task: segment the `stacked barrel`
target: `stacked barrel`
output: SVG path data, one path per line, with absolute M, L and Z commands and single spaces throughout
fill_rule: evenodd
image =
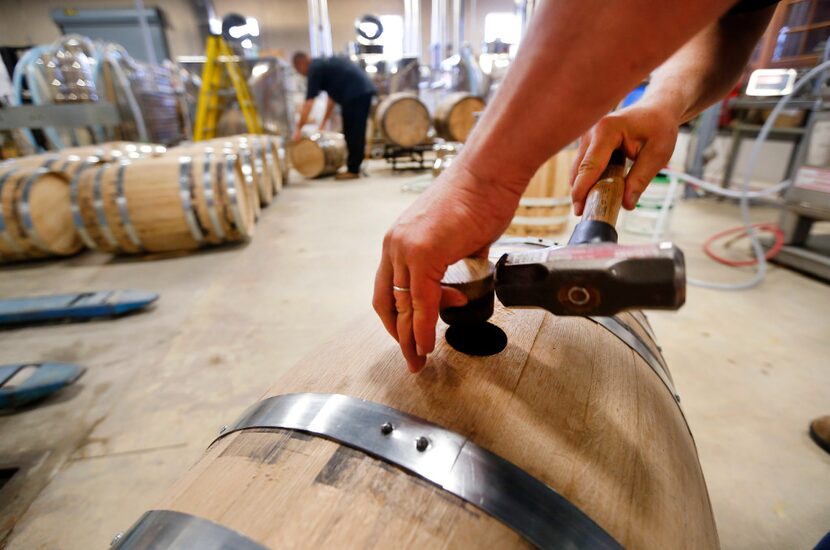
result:
M 269 205 L 282 188 L 284 170 L 280 144 L 271 136 L 242 135 L 168 148 L 153 145 L 118 142 L 23 158 L 0 165 L 0 261 L 15 261 L 52 256 L 69 256 L 85 247 L 117 254 L 134 254 L 192 250 L 206 246 L 245 241 L 251 238 L 261 207 Z

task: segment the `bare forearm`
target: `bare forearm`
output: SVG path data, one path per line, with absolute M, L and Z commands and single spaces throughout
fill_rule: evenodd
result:
M 320 124 L 321 129 L 326 123 L 330 119 L 334 108 L 335 102 L 330 98 L 328 98 L 327 107 L 323 118 Z
M 762 10 L 725 16 L 717 22 L 706 27 L 655 71 L 642 101 L 658 105 L 671 111 L 681 123 L 689 121 L 710 105 L 720 99 L 729 92 L 743 71 L 755 45 L 766 27 L 774 11 L 772 7 Z
M 629 91 L 651 71 L 705 26 L 728 9 L 731 0 L 701 0 L 696 2 L 635 0 L 608 2 L 604 0 L 549 0 L 540 4 L 514 64 L 462 154 L 464 164 L 480 181 L 509 189 L 515 194 L 520 194 L 537 167 L 554 153 L 575 139 L 615 105 Z
M 314 101 L 313 99 L 309 99 L 305 101 L 301 110 L 300 116 L 297 127 L 298 130 L 302 128 L 307 122 L 309 117 L 310 112 L 313 106 Z

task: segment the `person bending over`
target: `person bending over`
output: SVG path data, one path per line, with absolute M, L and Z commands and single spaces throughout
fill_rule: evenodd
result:
M 328 96 L 328 105 L 323 119 L 320 124 L 321 131 L 331 115 L 335 102 L 340 105 L 343 121 L 343 129 L 348 150 L 347 170 L 336 175 L 335 179 L 354 179 L 360 177 L 360 169 L 365 153 L 366 127 L 373 96 L 378 92 L 364 71 L 346 57 L 338 56 L 311 59 L 304 52 L 295 52 L 292 61 L 295 70 L 307 78 L 307 95 L 293 139 L 295 141 L 300 140 L 300 130 L 306 123 L 315 98 L 324 90 Z

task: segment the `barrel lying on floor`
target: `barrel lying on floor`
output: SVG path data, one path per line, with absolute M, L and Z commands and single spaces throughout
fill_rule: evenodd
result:
M 642 313 L 626 313 L 610 318 L 557 317 L 540 310 L 507 310 L 497 304 L 493 321 L 508 334 L 508 347 L 497 356 L 473 358 L 454 351 L 444 341 L 439 326 L 438 344 L 422 374 L 409 375 L 399 349 L 374 316 L 367 316 L 304 360 L 272 387 L 269 398 L 252 407 L 236 424 L 230 424 L 186 476 L 175 485 L 143 522 L 166 523 L 172 510 L 196 531 L 218 528 L 267 547 L 518 547 L 529 543 L 545 547 L 717 548 L 717 533 L 696 449 L 660 351 Z M 125 544 L 149 530 L 140 526 L 125 537 Z

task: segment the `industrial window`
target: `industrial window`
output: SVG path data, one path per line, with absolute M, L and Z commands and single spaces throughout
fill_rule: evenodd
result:
M 504 43 L 509 44 L 518 44 L 520 36 L 520 20 L 516 14 L 509 12 L 494 12 L 486 14 L 484 22 L 484 43 L 491 43 L 499 40 Z
M 381 15 L 379 18 L 383 27 L 383 32 L 378 40 L 384 49 L 383 56 L 388 59 L 399 59 L 403 57 L 403 44 L 404 40 L 403 31 L 403 18 L 399 15 Z
M 752 67 L 781 67 L 788 68 L 809 67 L 820 61 L 827 40 L 830 35 L 830 0 L 784 0 L 779 5 L 767 31 L 753 56 Z

